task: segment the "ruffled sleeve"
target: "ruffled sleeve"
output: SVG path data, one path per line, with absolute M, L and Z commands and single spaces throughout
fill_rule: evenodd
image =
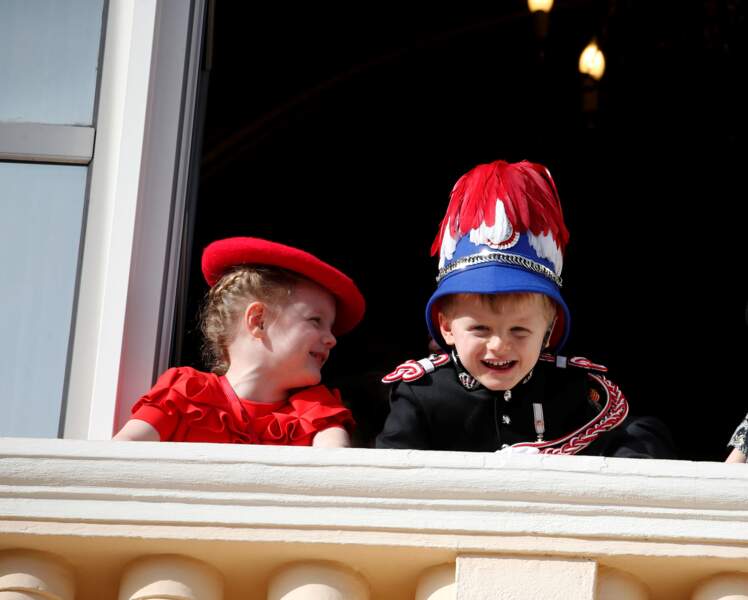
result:
M 223 391 L 218 377 L 209 373 L 204 373 L 188 367 L 179 367 L 167 370 L 158 380 L 151 390 L 136 403 L 132 410 L 132 418 L 142 420 L 150 424 L 158 431 L 161 441 L 219 442 L 256 443 L 256 437 L 235 412 Z
M 264 415 L 256 414 L 252 415 L 253 428 L 259 437 L 261 444 L 310 446 L 316 433 L 332 427 L 341 427 L 351 432 L 354 426 L 354 422 L 351 412 L 342 403 L 338 390 L 331 390 L 322 385 L 304 389 L 291 396 L 282 408 L 276 409 Z

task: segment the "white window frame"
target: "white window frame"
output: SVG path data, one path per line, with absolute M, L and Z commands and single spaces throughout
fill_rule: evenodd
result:
M 92 159 L 95 131 L 93 127 L 83 126 L 30 123 L 0 122 L 0 161 L 17 161 L 29 163 L 37 162 L 58 164 L 87 165 Z
M 116 428 L 123 423 L 133 402 L 152 384 L 154 374 L 165 367 L 169 352 L 186 197 L 206 0 L 157 0 L 117 1 L 109 2 L 96 121 L 96 142 L 91 163 L 90 186 L 72 352 L 70 362 L 63 437 L 83 439 L 109 439 Z

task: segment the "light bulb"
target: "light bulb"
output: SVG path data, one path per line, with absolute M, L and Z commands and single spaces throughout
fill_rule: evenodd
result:
M 605 70 L 605 58 L 603 53 L 594 40 L 587 45 L 580 56 L 579 63 L 579 72 L 586 74 L 597 80 L 601 79 Z

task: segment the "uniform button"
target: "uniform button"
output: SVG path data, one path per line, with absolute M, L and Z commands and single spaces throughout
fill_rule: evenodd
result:
M 502 415 L 502 423 L 507 425 L 511 424 L 511 418 L 507 415 Z

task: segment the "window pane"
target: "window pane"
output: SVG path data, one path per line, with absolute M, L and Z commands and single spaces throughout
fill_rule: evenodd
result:
M 92 125 L 92 120 L 102 22 L 103 0 L 3 0 L 0 21 L 0 80 L 2 87 L 0 98 L 0 120 L 60 124 Z
M 0 163 L 0 287 L 0 391 L 0 436 L 57 437 L 60 418 L 78 260 L 87 172 L 86 167 Z

